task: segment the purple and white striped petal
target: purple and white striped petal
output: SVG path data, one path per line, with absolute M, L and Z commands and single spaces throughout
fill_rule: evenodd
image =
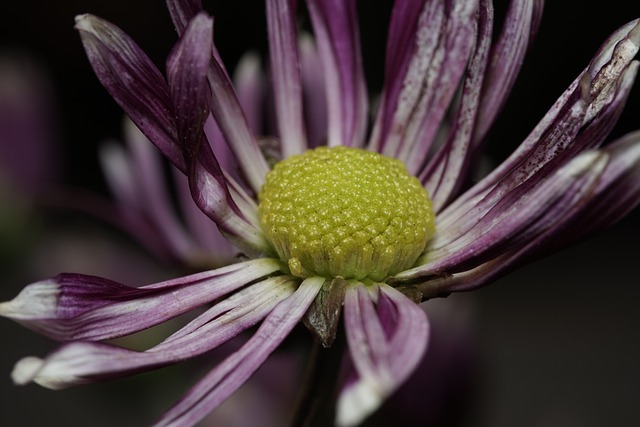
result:
M 552 252 L 591 235 L 617 222 L 640 204 L 640 132 L 634 132 L 621 138 L 600 152 L 609 156 L 606 166 L 592 190 L 588 198 L 568 207 L 564 213 L 556 216 L 540 234 L 507 252 L 472 269 L 426 281 L 417 285 L 409 286 L 427 296 L 436 296 L 443 293 L 471 290 L 489 284 L 533 259 Z M 586 152 L 582 156 L 593 154 Z
M 184 172 L 186 167 L 178 141 L 173 112 L 166 82 L 160 72 L 138 46 L 122 30 L 110 23 L 89 14 L 76 16 L 76 27 L 79 31 L 88 58 L 98 78 L 110 94 L 142 131 L 174 165 Z
M 490 57 L 491 58 L 482 92 L 482 100 L 478 111 L 479 115 L 474 134 L 473 146 L 478 145 L 484 138 L 504 104 L 515 82 L 527 51 L 531 44 L 540 22 L 544 4 L 544 0 L 514 0 L 510 4 L 499 39 L 493 48 Z
M 308 0 L 307 2 L 325 78 L 328 110 L 328 138 L 327 145 L 332 146 L 341 145 L 363 147 L 367 121 L 367 94 L 362 62 L 355 0 Z
M 313 277 L 303 281 L 297 291 L 287 299 L 279 303 L 264 321 L 258 330 L 246 344 L 228 357 L 201 380 L 174 406 L 165 413 L 154 425 L 160 426 L 179 425 L 194 425 L 201 420 L 240 387 L 261 365 L 289 334 L 298 323 L 315 298 L 326 279 L 318 277 Z
M 136 288 L 93 276 L 74 274 L 64 274 L 54 278 L 29 285 L 11 301 L 0 303 L 0 314 L 44 335 L 60 341 L 81 340 L 104 340 L 126 335 L 139 331 L 163 322 L 230 293 L 253 281 L 279 270 L 278 260 L 265 258 L 236 264 L 222 268 Z
M 297 0 L 266 0 L 266 10 L 269 33 L 269 43 L 271 78 L 273 82 L 273 93 L 275 105 L 277 126 L 281 144 L 282 158 L 301 153 L 307 148 L 306 133 L 304 127 L 302 103 L 302 91 L 295 23 Z
M 389 395 L 399 387 L 415 369 L 425 352 L 429 337 L 429 326 L 424 311 L 415 303 L 390 286 L 379 283 L 376 290 L 368 289 L 363 285 L 349 287 L 345 296 L 344 315 L 348 344 L 352 362 L 356 369 L 357 377 L 356 381 L 347 383 L 339 395 L 337 405 L 336 424 L 340 426 L 353 426 L 358 424 L 379 407 Z
M 76 385 L 116 378 L 160 367 L 200 355 L 219 346 L 265 318 L 279 302 L 284 300 L 293 294 L 297 283 L 288 276 L 276 276 L 249 286 L 217 304 L 163 342 L 145 351 L 136 351 L 101 343 L 81 342 L 73 342 L 63 346 L 43 359 L 28 356 L 17 363 L 12 375 L 15 382 L 22 385 L 32 381 L 50 389 L 60 389 Z
M 413 42 L 412 56 L 405 74 L 399 77 L 403 83 L 395 99 L 385 100 L 385 107 L 392 118 L 380 118 L 384 122 L 389 123 L 385 134 L 380 134 L 383 154 L 404 161 L 410 173 L 416 175 L 424 165 L 426 157 L 436 137 L 446 113 L 456 93 L 472 52 L 478 29 L 478 0 L 466 2 L 426 2 L 418 21 L 418 29 Z
M 623 27 L 611 36 L 599 51 L 588 69 L 578 77 L 552 107 L 539 124 L 511 156 L 495 170 L 445 209 L 438 217 L 438 228 L 446 231 L 439 234 L 431 247 L 437 249 L 447 245 L 461 236 L 491 209 L 505 194 L 530 179 L 541 180 L 583 150 L 595 147 L 604 140 L 602 129 L 611 126 L 610 118 L 615 118 L 618 110 L 629 92 L 636 69 L 635 65 L 630 65 L 640 46 L 640 25 L 638 19 Z M 591 138 L 591 132 L 601 134 L 596 138 Z M 611 114 L 609 118 L 603 117 Z
M 425 167 L 418 175 L 431 198 L 433 210 L 437 214 L 456 194 L 466 178 L 465 167 L 470 159 L 473 130 L 477 118 L 481 89 L 488 58 L 491 41 L 493 22 L 493 9 L 489 1 L 481 0 L 478 19 L 479 27 L 477 40 L 473 55 L 470 61 L 461 91 L 461 96 L 455 117 L 451 125 L 446 141 Z

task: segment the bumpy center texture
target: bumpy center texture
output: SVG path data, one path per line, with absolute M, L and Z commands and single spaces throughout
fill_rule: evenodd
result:
M 279 162 L 268 175 L 259 197 L 259 214 L 262 228 L 282 260 L 286 261 L 293 275 L 304 278 L 313 276 L 336 277 L 350 279 L 378 281 L 411 267 L 424 249 L 428 240 L 435 233 L 435 220 L 428 195 L 417 179 L 409 174 L 402 162 L 365 150 L 343 147 L 328 148 L 321 147 Z

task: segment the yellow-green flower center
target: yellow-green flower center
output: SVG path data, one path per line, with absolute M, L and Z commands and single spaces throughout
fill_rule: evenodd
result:
M 262 228 L 282 260 L 287 262 L 292 274 L 299 277 L 319 276 L 378 281 L 411 267 L 422 252 L 435 230 L 435 220 L 428 194 L 417 179 L 408 173 L 403 163 L 376 153 L 354 148 L 340 147 L 331 148 L 321 147 L 279 162 L 268 175 L 259 197 L 259 215 Z

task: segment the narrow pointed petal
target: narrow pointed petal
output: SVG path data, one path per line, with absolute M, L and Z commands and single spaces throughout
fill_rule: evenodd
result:
M 182 34 L 187 27 L 189 23 L 196 15 L 204 10 L 201 0 L 166 0 L 166 4 L 175 27 L 178 34 Z
M 271 76 L 273 83 L 273 91 L 276 113 L 276 117 L 283 158 L 302 153 L 307 148 L 306 133 L 304 127 L 303 116 L 300 65 L 296 36 L 295 21 L 297 5 L 297 0 L 267 0 L 266 5 L 267 20 L 269 31 L 269 44 Z
M 76 18 L 76 27 L 79 31 L 88 58 L 98 78 L 110 94 L 142 131 L 175 166 L 184 172 L 186 168 L 181 149 L 178 144 L 174 118 L 167 85 L 162 75 L 140 48 L 120 29 L 104 20 L 91 15 L 81 15 Z
M 529 182 L 504 197 L 472 228 L 462 237 L 439 249 L 429 250 L 425 256 L 425 264 L 397 275 L 395 279 L 406 280 L 429 276 L 437 276 L 440 272 L 455 273 L 471 269 L 508 251 L 514 251 L 534 240 L 542 233 L 559 222 L 576 207 L 583 206 L 593 196 L 593 192 L 605 169 L 610 157 L 606 153 L 594 150 L 583 153 L 561 168 L 552 176 L 539 183 Z
M 367 95 L 362 62 L 355 0 L 308 0 L 307 2 L 325 78 L 327 94 L 328 114 L 328 139 L 327 144 L 331 146 L 342 145 L 359 147 L 363 146 L 367 122 Z
M 136 288 L 92 276 L 73 274 L 64 274 L 52 279 L 28 285 L 15 299 L 0 304 L 0 315 L 14 320 L 35 331 L 60 341 L 81 340 L 103 340 L 130 334 L 163 322 L 229 293 L 251 282 L 278 270 L 278 261 L 271 259 L 258 259 L 159 283 Z
M 260 191 L 265 178 L 270 169 L 250 129 L 229 77 L 218 59 L 213 57 L 208 77 L 211 90 L 211 111 L 226 140 L 238 161 L 239 165 L 251 188 L 256 194 Z
M 194 425 L 201 420 L 240 387 L 262 364 L 298 323 L 316 296 L 325 280 L 324 278 L 315 277 L 306 279 L 292 296 L 278 304 L 268 316 L 254 335 L 243 347 L 226 359 L 200 381 L 173 407 L 166 412 L 154 425 L 160 426 L 179 425 Z
M 439 236 L 439 241 L 433 243 L 436 250 L 462 235 L 508 192 L 531 179 L 541 180 L 582 151 L 602 144 L 605 136 L 603 130 L 610 127 L 627 95 L 636 72 L 632 61 L 640 46 L 640 25 L 637 19 L 618 30 L 605 42 L 586 71 L 579 76 L 552 107 L 539 124 L 513 154 L 495 170 L 445 209 L 439 216 L 439 229 L 448 231 Z M 600 135 L 593 138 L 591 133 Z
M 372 295 L 364 286 L 353 286 L 348 289 L 345 301 L 345 325 L 351 358 L 357 372 L 357 380 L 347 384 L 338 397 L 336 424 L 340 426 L 356 426 L 380 406 L 388 396 L 400 386 L 414 370 L 425 353 L 429 337 L 429 325 L 423 310 L 415 303 L 388 285 L 381 284 L 377 296 L 377 308 Z
M 316 48 L 315 43 L 310 36 L 303 34 L 299 40 L 299 45 L 301 65 L 301 76 L 303 88 L 305 118 L 307 127 L 309 147 L 316 147 L 327 142 L 328 116 L 325 83 L 321 65 L 321 61 Z
M 295 282 L 285 276 L 270 278 L 244 289 L 217 304 L 163 342 L 145 351 L 137 351 L 100 343 L 82 342 L 74 342 L 61 347 L 43 359 L 28 357 L 18 362 L 12 374 L 14 381 L 18 384 L 25 384 L 32 381 L 50 389 L 60 389 L 76 385 L 116 378 L 160 367 L 200 355 L 224 343 L 257 323 L 268 315 L 279 302 L 289 297 L 295 291 Z
M 477 118 L 481 89 L 488 58 L 493 24 L 493 12 L 492 5 L 487 1 L 481 1 L 479 11 L 479 27 L 477 44 L 467 69 L 467 73 L 463 83 L 459 105 L 447 137 L 446 141 L 418 176 L 431 197 L 433 209 L 437 213 L 451 200 L 466 179 L 465 168 L 470 159 L 473 131 Z
M 531 44 L 540 22 L 544 4 L 544 0 L 515 0 L 510 3 L 509 9 L 505 18 L 503 28 L 498 40 L 492 50 L 491 59 L 483 89 L 482 100 L 479 110 L 479 117 L 474 134 L 474 146 L 482 141 L 504 104 L 515 82 L 527 51 Z
M 585 238 L 617 222 L 640 204 L 640 132 L 634 132 L 623 137 L 606 148 L 600 150 L 603 155 L 608 156 L 608 161 L 597 182 L 588 197 L 567 207 L 561 215 L 556 215 L 539 234 L 507 252 L 470 270 L 443 276 L 439 278 L 432 277 L 422 283 L 405 285 L 409 289 L 418 291 L 431 297 L 451 292 L 471 290 L 491 283 L 532 260 Z
M 233 77 L 233 82 L 237 92 L 238 99 L 242 107 L 249 126 L 253 133 L 257 135 L 262 135 L 264 128 L 263 119 L 266 102 L 265 98 L 266 90 L 266 79 L 262 70 L 259 56 L 255 53 L 250 52 L 241 57 L 235 70 Z M 214 150 L 217 156 L 217 147 Z
M 202 12 L 192 19 L 168 58 L 167 63 L 167 79 L 169 87 L 169 92 L 174 108 L 178 137 L 182 147 L 190 147 L 198 144 L 202 141 L 204 123 L 208 116 L 208 91 L 207 74 L 211 60 L 211 52 L 213 48 L 213 20 Z
M 387 117 L 379 119 L 389 124 L 380 136 L 383 154 L 400 159 L 405 163 L 410 173 L 417 174 L 424 165 L 426 157 L 437 135 L 447 111 L 457 92 L 472 52 L 478 29 L 478 0 L 458 3 L 436 2 L 427 2 L 421 12 L 418 22 L 409 64 L 404 75 L 399 77 L 403 83 L 396 95 L 396 99 L 384 100 Z

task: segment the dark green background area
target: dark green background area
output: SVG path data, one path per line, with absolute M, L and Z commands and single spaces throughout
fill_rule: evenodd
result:
M 465 414 L 459 425 L 470 427 L 623 426 L 640 424 L 640 410 L 636 401 L 640 393 L 640 345 L 637 338 L 640 325 L 638 274 L 640 219 L 638 210 L 619 224 L 595 238 L 525 267 L 487 288 L 450 297 L 471 306 L 478 366 L 473 397 L 454 409 Z M 97 81 L 85 57 L 72 18 L 78 13 L 91 12 L 117 24 L 134 38 L 160 67 L 176 38 L 162 1 L 145 0 L 131 1 L 117 0 L 61 1 L 29 0 L 0 2 L 0 52 L 27 52 L 43 65 L 51 75 L 59 112 L 59 139 L 65 155 L 65 183 L 104 192 L 104 186 L 98 170 L 96 146 L 106 138 L 120 138 L 122 112 Z M 55 344 L 0 318 L 0 426 L 82 426 L 143 425 L 153 418 L 155 411 L 173 402 L 195 377 L 194 371 L 179 367 L 135 379 L 53 393 L 35 386 L 13 387 L 8 375 L 15 361 L 26 355 L 45 355 Z M 604 2 L 564 2 L 549 0 L 536 41 L 508 103 L 490 136 L 488 151 L 497 163 L 518 145 L 590 59 L 602 41 L 619 26 L 640 15 L 640 5 L 626 0 L 611 0 Z M 266 25 L 257 1 L 221 1 L 204 3 L 215 16 L 216 45 L 231 69 L 246 49 L 266 50 Z M 389 1 L 360 1 L 366 71 L 371 91 L 380 90 Z M 140 268 L 130 273 L 135 282 L 162 278 L 147 255 L 118 234 L 116 243 L 110 242 L 104 228 L 87 235 L 89 251 L 94 241 L 98 262 L 84 273 L 109 274 L 109 260 L 100 263 L 103 246 L 116 247 L 138 260 Z M 11 299 L 27 282 L 38 279 L 19 262 L 2 264 L 7 271 L 0 270 L 0 300 Z M 636 86 L 613 137 L 640 128 L 640 83 Z M 96 224 L 63 221 L 66 230 L 85 232 Z M 496 1 L 496 8 L 503 8 L 505 1 Z M 180 385 L 172 388 L 174 378 Z

